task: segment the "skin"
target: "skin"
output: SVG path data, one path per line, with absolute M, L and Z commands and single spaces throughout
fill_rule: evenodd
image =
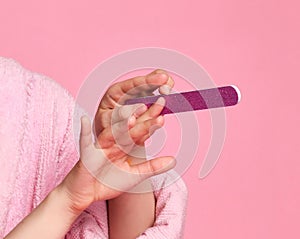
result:
M 106 143 L 108 138 L 105 133 L 106 131 L 111 132 L 110 127 L 113 120 L 113 113 L 118 106 L 118 103 L 130 98 L 151 95 L 157 88 L 161 94 L 168 94 L 174 85 L 173 79 L 168 75 L 166 71 L 161 70 L 157 70 L 145 76 L 141 76 L 117 83 L 111 87 L 106 93 L 100 103 L 98 111 L 96 115 L 95 128 L 97 134 L 99 134 L 98 141 L 103 149 L 108 145 Z M 135 238 L 140 234 L 153 225 L 155 218 L 155 199 L 152 192 L 140 194 L 128 193 L 124 192 L 121 196 L 108 200 L 108 212 L 109 232 L 110 238 Z M 141 146 L 139 149 L 140 158 L 126 156 L 133 164 L 143 162 L 146 158 L 144 147 L 144 143 L 155 130 L 155 126 L 160 127 L 163 125 L 164 121 L 163 117 L 159 117 L 159 114 L 163 108 L 164 103 L 163 101 L 151 107 L 137 118 L 137 122 L 136 127 L 132 130 L 131 137 L 136 139 L 135 143 Z M 144 137 L 134 137 L 144 129 L 146 130 Z M 142 187 L 147 188 L 151 187 L 149 181 L 145 180 Z M 146 131 L 152 128 L 151 132 Z M 147 127 L 144 126 L 146 123 Z
M 39 206 L 5 237 L 6 239 L 17 238 L 62 238 L 68 231 L 70 227 L 83 210 L 87 208 L 93 201 L 108 200 L 109 226 L 109 238 L 135 238 L 149 227 L 153 225 L 155 212 L 155 200 L 152 192 L 140 194 L 133 194 L 128 191 L 138 186 L 149 190 L 150 185 L 147 179 L 152 176 L 165 172 L 175 166 L 175 161 L 173 157 L 160 157 L 145 161 L 144 143 L 156 129 L 163 126 L 164 120 L 159 114 L 163 107 L 164 102 L 161 100 L 148 109 L 144 105 L 121 106 L 118 102 L 123 97 L 133 97 L 152 94 L 158 87 L 161 93 L 168 93 L 164 85 L 173 86 L 173 80 L 162 70 L 152 72 L 148 75 L 134 78 L 115 84 L 109 88 L 102 100 L 95 118 L 95 129 L 97 137 L 97 144 L 93 143 L 91 121 L 85 115 L 81 120 L 80 149 L 80 159 L 61 184 L 54 189 Z M 116 181 L 117 189 L 112 188 L 98 179 L 110 177 Z M 139 158 L 130 156 L 130 153 L 137 149 L 141 150 Z M 122 147 L 126 147 L 126 153 L 120 148 L 120 142 Z M 135 90 L 136 86 L 140 89 Z

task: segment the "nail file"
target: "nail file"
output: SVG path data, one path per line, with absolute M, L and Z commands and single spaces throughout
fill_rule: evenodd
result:
M 223 87 L 207 89 L 185 92 L 177 93 L 166 95 L 162 95 L 150 96 L 138 98 L 133 98 L 125 101 L 125 105 L 129 105 L 134 104 L 141 103 L 145 104 L 148 108 L 154 103 L 156 102 L 159 97 L 163 97 L 166 101 L 165 106 L 161 113 L 161 115 L 183 112 L 191 111 L 202 110 L 213 108 L 226 107 L 235 105 L 239 102 L 241 98 L 241 94 L 239 90 L 236 86 L 225 86 Z

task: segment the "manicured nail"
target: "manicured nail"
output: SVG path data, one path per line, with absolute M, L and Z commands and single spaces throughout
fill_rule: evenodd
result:
M 156 104 L 158 104 L 162 106 L 165 106 L 165 99 L 163 97 L 159 97 L 157 101 L 156 100 Z
M 164 85 L 160 87 L 160 91 L 162 94 L 166 94 L 166 95 L 171 93 L 171 89 L 168 85 Z

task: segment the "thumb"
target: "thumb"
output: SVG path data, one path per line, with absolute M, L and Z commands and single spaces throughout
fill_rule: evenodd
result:
M 83 149 L 88 147 L 88 146 L 92 145 L 93 141 L 92 136 L 91 124 L 90 119 L 86 116 L 82 116 L 81 119 L 81 123 L 80 140 L 80 150 L 84 150 Z

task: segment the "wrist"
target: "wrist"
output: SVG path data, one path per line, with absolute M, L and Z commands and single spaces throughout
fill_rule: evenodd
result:
M 84 210 L 95 200 L 95 192 L 96 178 L 90 174 L 90 173 L 80 159 L 57 188 L 57 190 L 65 199 L 66 197 L 67 206 L 70 210 L 72 212 L 76 214 L 80 214 Z
M 63 183 L 62 183 L 56 187 L 50 194 L 49 196 L 52 197 L 54 197 L 60 200 L 62 203 L 65 209 L 68 213 L 71 219 L 71 217 L 73 217 L 77 218 L 83 211 L 86 208 L 83 208 L 80 204 L 80 206 L 75 203 L 71 195 L 65 187 Z

